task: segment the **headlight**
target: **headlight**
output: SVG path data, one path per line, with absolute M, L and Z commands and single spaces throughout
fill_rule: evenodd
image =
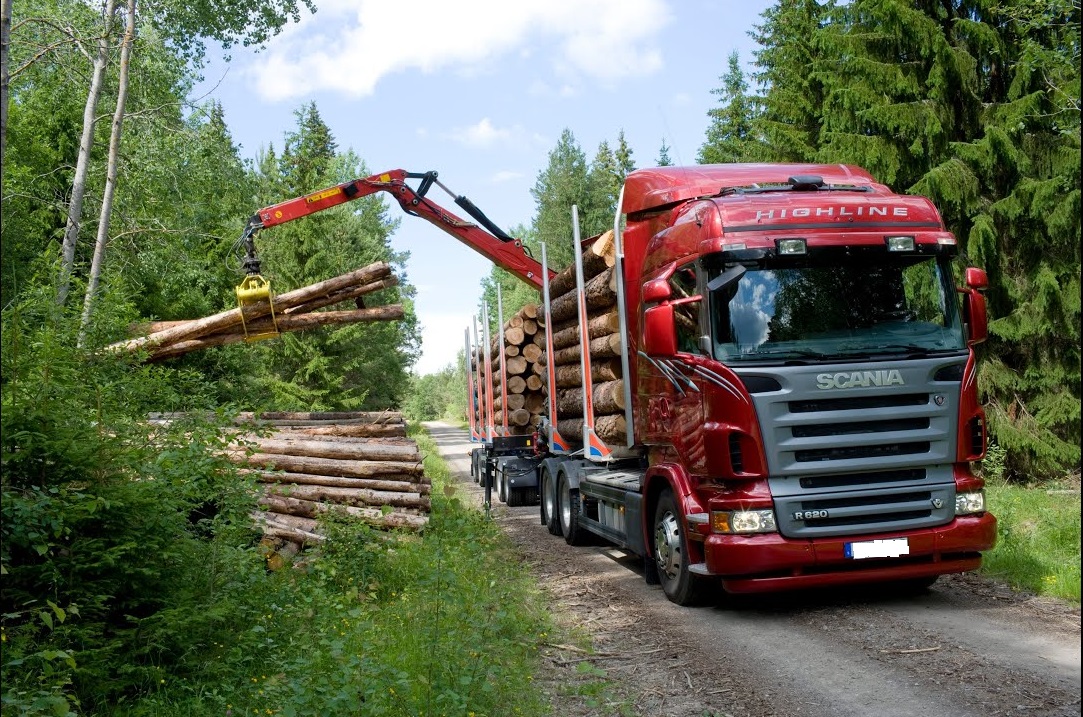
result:
M 984 491 L 969 492 L 956 494 L 956 500 L 955 515 L 965 515 L 985 512 Z
M 711 520 L 712 530 L 717 533 L 765 533 L 777 531 L 777 526 L 773 510 L 751 510 L 749 511 L 715 511 L 711 513 Z

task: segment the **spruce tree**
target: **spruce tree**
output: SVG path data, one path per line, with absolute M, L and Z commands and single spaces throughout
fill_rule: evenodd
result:
M 670 147 L 668 145 L 665 139 L 663 138 L 656 161 L 658 167 L 672 166 L 673 162 L 669 154 Z
M 765 133 L 779 157 L 859 164 L 898 190 L 927 195 L 937 204 L 971 262 L 985 267 L 990 277 L 991 338 L 984 348 L 980 376 L 992 434 L 1008 452 L 1007 469 L 1015 476 L 1042 476 L 1079 465 L 1080 455 L 1080 225 L 1079 4 L 1065 0 L 1036 4 L 953 1 L 856 0 L 840 6 L 828 6 L 819 17 L 813 3 L 784 3 L 767 14 L 759 39 L 769 44 L 757 56 L 769 85 L 763 106 L 778 130 Z
M 590 198 L 588 172 L 586 157 L 570 129 L 565 129 L 555 147 L 549 153 L 547 166 L 538 175 L 531 193 L 535 200 L 537 209 L 532 226 L 532 233 L 537 241 L 546 243 L 550 266 L 558 269 L 567 266 L 573 261 L 571 208 L 573 204 L 579 206 L 581 220 L 586 206 L 590 207 Z
M 727 71 L 721 78 L 723 86 L 710 91 L 720 99 L 720 106 L 708 110 L 710 121 L 705 140 L 698 153 L 697 162 L 701 164 L 713 164 L 749 161 L 756 158 L 757 150 L 753 127 L 753 104 L 748 95 L 748 85 L 737 52 L 732 52 L 728 58 Z

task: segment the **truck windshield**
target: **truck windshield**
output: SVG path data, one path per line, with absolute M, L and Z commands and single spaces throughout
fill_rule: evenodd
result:
M 720 264 L 708 269 L 708 280 L 726 274 L 734 279 L 721 278 L 710 295 L 712 334 L 715 357 L 724 362 L 766 362 L 800 360 L 846 360 L 877 356 L 919 355 L 960 351 L 966 347 L 949 258 L 929 256 L 896 256 L 885 253 L 857 257 L 836 255 L 797 260 L 768 258 L 742 272 L 733 265 Z

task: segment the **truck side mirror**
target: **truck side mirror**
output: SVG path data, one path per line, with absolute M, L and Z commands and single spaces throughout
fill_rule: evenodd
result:
M 963 305 L 968 336 L 967 337 L 968 345 L 972 346 L 984 342 L 988 335 L 988 326 L 986 298 L 974 288 L 970 288 L 963 293 L 964 298 Z M 970 271 L 968 268 L 968 281 Z
M 657 278 L 646 282 L 643 286 L 642 300 L 644 304 L 654 303 L 659 301 L 663 301 L 670 298 L 672 294 L 672 289 L 667 278 Z
M 988 278 L 986 272 L 982 269 L 974 267 L 968 267 L 965 272 L 965 283 L 967 287 L 976 290 L 986 289 L 988 286 Z
M 669 304 L 664 304 L 646 309 L 644 313 L 643 344 L 644 351 L 648 356 L 659 357 L 670 357 L 677 354 L 677 340 L 673 306 Z

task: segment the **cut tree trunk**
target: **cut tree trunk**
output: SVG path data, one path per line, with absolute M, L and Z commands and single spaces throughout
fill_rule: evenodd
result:
M 512 393 L 507 396 L 507 406 L 509 410 L 514 410 L 524 408 L 526 398 L 523 393 Z M 504 406 L 504 397 L 499 397 L 495 400 L 494 405 L 497 410 L 503 410 Z
M 623 444 L 626 440 L 626 422 L 623 414 L 615 415 L 597 416 L 595 420 L 595 433 L 605 442 L 611 444 Z M 557 428 L 561 435 L 570 440 L 581 441 L 583 422 L 583 418 L 558 419 Z
M 522 345 L 525 339 L 525 333 L 521 327 L 510 327 L 503 331 L 504 340 L 507 344 L 516 345 Z
M 543 349 L 535 344 L 531 343 L 526 345 L 522 349 L 522 356 L 529 362 L 534 363 L 539 360 L 543 353 Z
M 285 515 L 308 518 L 315 518 L 322 514 L 337 512 L 341 512 L 374 527 L 383 528 L 400 528 L 417 530 L 428 524 L 427 516 L 392 512 L 386 514 L 378 509 L 332 504 L 289 497 L 268 495 L 260 499 L 259 504 L 270 512 L 279 515 Z
M 588 319 L 588 336 L 592 339 L 618 332 L 620 328 L 619 315 L 615 308 L 601 315 L 593 316 Z M 553 334 L 553 350 L 564 348 L 578 343 L 580 336 L 578 323 L 574 321 L 571 325 L 562 328 Z
M 109 350 L 133 352 L 145 348 L 176 343 L 224 331 L 240 324 L 242 319 L 242 308 L 237 308 L 192 321 L 183 325 L 145 336 L 110 345 Z M 290 308 L 318 298 L 347 287 L 369 283 L 385 278 L 391 274 L 391 266 L 384 262 L 377 262 L 361 269 L 283 294 L 273 299 L 275 315 L 282 315 Z M 271 313 L 271 302 L 259 302 L 243 309 L 245 322 L 250 322 Z
M 319 485 L 344 488 L 361 488 L 381 491 L 404 492 L 415 492 L 423 495 L 431 493 L 431 484 L 402 480 L 345 478 L 341 477 L 295 473 L 283 473 L 242 469 L 241 474 L 254 474 L 260 483 L 270 483 L 308 485 Z
M 533 375 L 528 376 L 526 380 L 526 391 L 537 392 L 541 390 L 543 386 L 543 382 L 540 376 L 531 374 Z
M 592 384 L 593 409 L 596 415 L 618 413 L 625 410 L 624 390 L 624 383 L 620 380 Z M 558 416 L 567 417 L 583 416 L 583 387 L 564 389 L 558 393 L 557 408 Z
M 423 473 L 422 465 L 390 461 L 360 461 L 277 454 L 256 453 L 249 455 L 241 451 L 230 450 L 224 453 L 232 462 L 252 467 L 301 473 L 360 478 L 406 475 L 415 476 Z
M 505 364 L 506 370 L 509 375 L 519 375 L 527 372 L 528 366 L 528 361 L 523 355 L 509 358 L 506 357 Z
M 583 262 L 584 278 L 588 280 L 615 265 L 615 247 L 613 239 L 613 233 L 610 229 L 597 238 L 588 248 L 583 251 Z M 576 287 L 576 271 L 574 261 L 570 266 L 555 276 L 550 282 L 550 297 L 560 296 L 570 291 Z
M 416 445 L 392 445 L 377 443 L 343 443 L 330 440 L 316 440 L 294 439 L 281 440 L 256 437 L 245 439 L 255 444 L 260 452 L 265 453 L 294 455 L 351 460 L 381 460 L 417 463 L 422 460 Z
M 588 311 L 611 307 L 616 303 L 616 284 L 613 269 L 609 268 L 585 283 L 584 291 L 585 300 Z M 578 310 L 578 292 L 573 290 L 560 295 L 551 301 L 550 319 L 555 323 L 561 322 L 575 317 Z
M 591 370 L 592 381 L 600 382 L 617 380 L 621 379 L 621 366 L 619 361 L 609 359 L 598 361 L 592 361 Z M 557 388 L 571 388 L 581 386 L 583 381 L 582 370 L 579 363 L 555 367 L 555 379 Z
M 277 495 L 308 500 L 338 503 L 347 505 L 390 506 L 429 509 L 430 503 L 428 496 L 417 493 L 411 493 L 392 491 L 379 491 L 367 489 L 346 488 L 318 485 L 292 485 L 270 484 L 267 489 L 267 495 Z
M 589 350 L 591 358 L 606 358 L 619 356 L 621 352 L 621 345 L 620 334 L 613 334 L 593 339 L 589 342 Z M 581 346 L 577 344 L 554 352 L 552 360 L 555 366 L 567 365 L 579 362 L 581 357 Z
M 402 412 L 388 410 L 386 411 L 328 411 L 306 412 L 282 411 L 267 411 L 258 413 L 248 412 L 241 412 L 237 414 L 237 418 L 250 420 L 261 418 L 267 420 L 300 421 L 329 421 L 350 420 L 363 421 L 373 424 L 404 424 L 404 418 Z

